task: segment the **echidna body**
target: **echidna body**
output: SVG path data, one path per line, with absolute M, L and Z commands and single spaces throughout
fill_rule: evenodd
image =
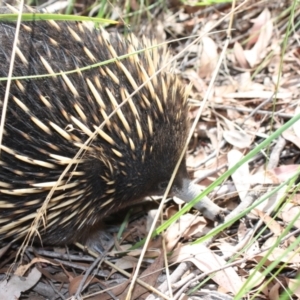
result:
M 50 190 L 78 151 L 83 147 L 83 152 L 57 187 L 48 205 L 45 220 L 39 229 L 43 243 L 52 244 L 67 244 L 85 239 L 104 217 L 149 195 L 160 194 L 170 178 L 185 143 L 188 128 L 187 119 L 187 93 L 177 78 L 167 70 L 155 74 L 166 62 L 166 47 L 154 47 L 145 39 L 138 41 L 136 37 L 122 38 L 117 34 L 109 35 L 101 30 L 90 30 L 82 24 L 50 21 L 22 22 L 12 77 L 23 77 L 12 80 L 0 159 L 0 242 L 24 237 Z M 15 22 L 0 22 L 0 78 L 7 78 L 16 28 Z M 192 188 L 183 162 L 174 183 L 173 192 L 190 202 L 198 193 Z M 199 205 L 209 219 L 217 219 L 222 209 L 206 200 Z M 0 82 L 0 99 L 4 99 L 6 80 Z M 128 97 L 128 101 L 108 120 L 110 113 Z M 82 145 L 97 131 L 89 146 Z M 92 65 L 110 60 L 115 61 L 99 66 Z M 131 97 L 129 96 L 143 84 L 145 85 Z M 105 121 L 103 129 L 97 128 Z M 39 75 L 48 75 L 35 78 Z

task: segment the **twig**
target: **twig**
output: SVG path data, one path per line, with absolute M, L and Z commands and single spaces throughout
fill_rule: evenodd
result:
M 276 112 L 260 110 L 256 110 L 256 113 L 259 114 L 277 116 L 279 116 L 286 119 L 290 119 L 295 116 L 294 115 L 280 112 Z M 213 105 L 214 109 L 218 109 L 225 110 L 229 109 L 238 111 L 243 112 L 253 112 L 253 109 L 239 107 L 222 105 Z

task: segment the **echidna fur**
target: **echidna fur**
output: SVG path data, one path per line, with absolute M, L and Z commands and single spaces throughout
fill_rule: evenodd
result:
M 25 77 L 12 80 L 0 159 L 0 241 L 13 241 L 25 236 L 41 205 L 63 171 L 86 141 L 104 120 L 106 123 L 70 170 L 56 189 L 47 207 L 46 222 L 39 229 L 44 244 L 66 244 L 83 240 L 106 215 L 139 201 L 146 196 L 163 193 L 162 183 L 168 182 L 185 143 L 188 129 L 187 116 L 187 92 L 174 74 L 168 69 L 157 74 L 152 80 L 147 80 L 168 61 L 166 47 L 155 47 L 146 39 L 139 40 L 133 36 L 124 38 L 116 34 L 108 34 L 102 30 L 89 29 L 81 23 L 45 21 L 22 22 L 12 77 Z M 16 28 L 15 23 L 2 21 L 0 25 L 0 78 L 7 78 Z M 189 179 L 183 162 L 174 183 L 173 190 L 178 195 L 190 199 L 182 199 L 190 202 L 196 195 Z M 216 219 L 222 210 L 208 200 L 198 207 L 211 219 Z M 148 82 L 114 115 L 108 121 L 107 116 L 144 82 Z M 3 101 L 7 82 L 3 79 L 0 83 L 0 96 Z M 129 56 L 97 67 L 91 65 L 124 56 Z M 136 54 L 131 54 L 150 47 L 152 48 Z M 37 75 L 48 75 L 43 77 L 32 78 Z

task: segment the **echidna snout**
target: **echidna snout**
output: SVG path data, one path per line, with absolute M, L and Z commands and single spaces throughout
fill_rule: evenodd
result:
M 169 180 L 183 148 L 187 135 L 187 94 L 185 89 L 170 69 L 154 74 L 168 61 L 166 47 L 155 47 L 146 39 L 139 40 L 131 35 L 127 40 L 116 34 L 109 35 L 101 30 L 88 30 L 84 24 L 48 21 L 23 22 L 20 31 L 7 112 L 0 161 L 0 241 L 8 240 L 13 241 L 24 237 L 52 187 L 56 185 L 59 177 L 82 146 L 84 151 L 57 187 L 47 207 L 46 227 L 40 226 L 40 232 L 43 243 L 56 244 L 67 244 L 83 239 L 107 215 L 156 192 L 160 182 L 165 182 Z M 0 78 L 7 77 L 16 29 L 15 23 L 1 21 L 0 26 L 1 43 L 0 48 Z M 197 188 L 189 182 L 184 161 L 172 190 L 187 201 L 192 200 L 197 193 Z M 215 220 L 223 211 L 207 199 L 198 205 L 208 218 Z M 4 99 L 6 81 L 0 81 L 0 98 Z M 127 98 L 129 99 L 112 117 L 107 118 L 115 108 Z M 89 146 L 83 145 L 93 134 L 98 131 Z M 115 60 L 109 64 L 95 65 L 110 60 Z M 131 97 L 129 96 L 143 84 L 142 88 Z M 99 130 L 99 125 L 105 121 L 105 126 Z

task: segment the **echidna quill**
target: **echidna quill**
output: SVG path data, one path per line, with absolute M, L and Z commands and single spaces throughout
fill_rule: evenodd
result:
M 57 187 L 47 207 L 46 220 L 39 228 L 40 237 L 44 244 L 60 245 L 85 240 L 104 217 L 129 205 L 142 200 L 145 196 L 162 194 L 183 149 L 188 132 L 187 113 L 187 91 L 170 69 L 158 73 L 152 80 L 148 79 L 167 62 L 167 47 L 156 47 L 134 54 L 153 45 L 146 39 L 139 40 L 132 36 L 127 39 L 115 34 L 110 35 L 102 30 L 89 29 L 81 23 L 74 23 L 47 21 L 29 21 L 21 24 L 13 73 L 14 77 L 27 77 L 12 80 L 0 158 L 0 242 L 13 241 L 24 237 L 50 190 L 57 182 L 59 177 L 84 143 L 97 131 L 95 137 Z M 16 23 L 1 21 L 0 26 L 0 78 L 7 78 L 16 28 Z M 190 202 L 199 192 L 198 187 L 190 182 L 186 169 L 183 161 L 170 193 Z M 224 211 L 206 198 L 196 205 L 208 219 L 217 220 Z M 116 107 L 145 82 L 143 87 L 108 120 L 109 115 Z M 7 81 L 3 79 L 0 83 L 1 113 Z M 123 56 L 110 64 L 94 67 L 90 65 Z M 103 121 L 107 122 L 102 129 L 96 130 Z M 47 74 L 52 76 L 36 78 L 32 77 Z

